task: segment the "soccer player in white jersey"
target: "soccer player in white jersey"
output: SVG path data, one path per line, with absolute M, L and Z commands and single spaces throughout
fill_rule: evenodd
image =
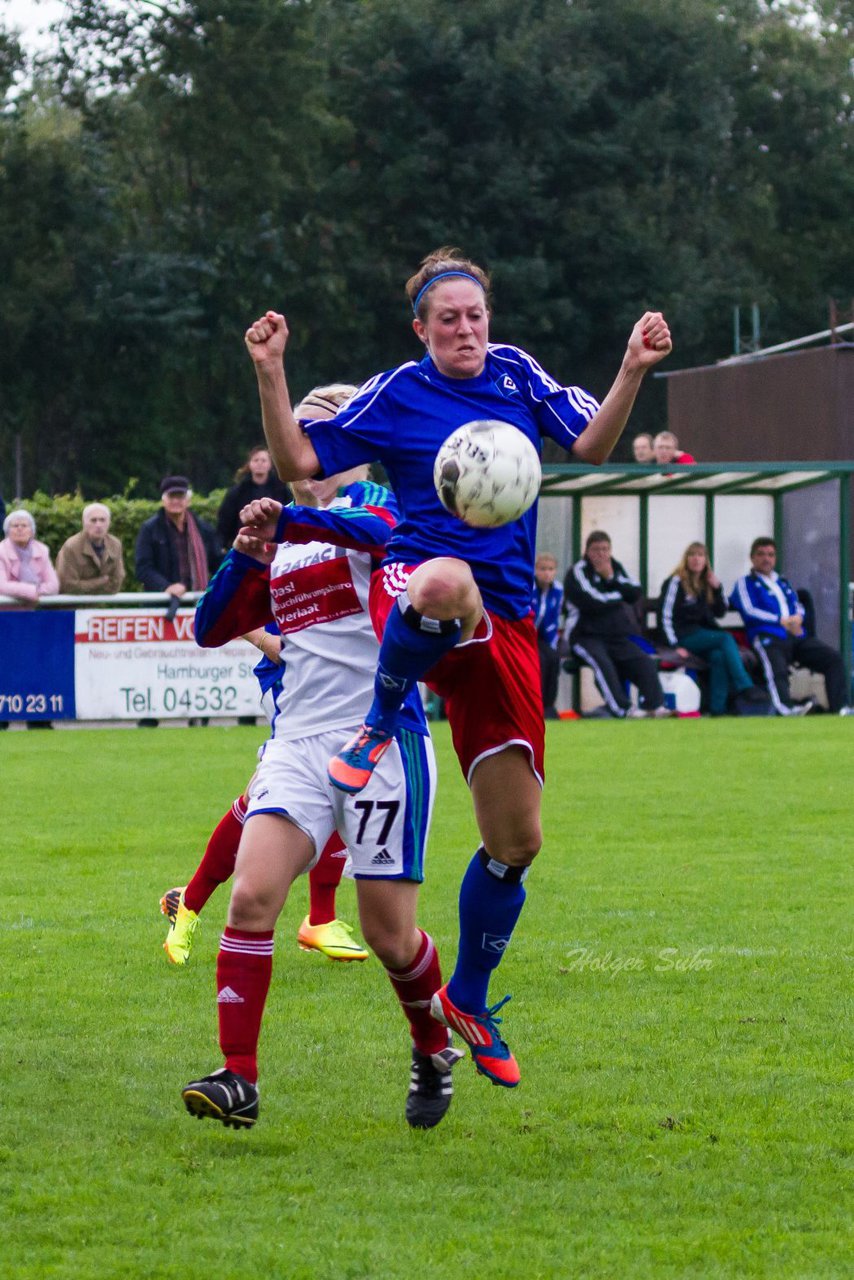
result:
M 217 887 L 232 877 L 254 775 L 242 794 L 236 797 L 211 834 L 202 859 L 186 886 L 169 889 L 160 900 L 161 911 L 171 922 L 163 946 L 170 964 L 182 966 L 188 962 L 201 911 Z M 351 926 L 336 916 L 336 893 L 346 863 L 346 846 L 335 831 L 309 874 L 309 911 L 298 929 L 297 942 L 302 950 L 319 952 L 335 962 L 365 961 L 369 953 L 353 938 Z M 264 654 L 254 671 L 260 684 L 262 709 L 270 723 L 277 716 L 282 677 L 281 654 L 283 639 L 272 623 L 269 628 L 258 628 L 244 636 Z M 355 386 L 338 383 L 314 388 L 297 408 L 309 417 L 315 414 L 332 416 L 356 391 Z M 319 505 L 312 486 L 304 483 L 295 487 L 296 500 L 303 505 Z
M 465 873 L 460 893 L 460 942 L 454 975 L 433 998 L 434 1015 L 467 1040 L 477 1069 L 495 1083 L 511 1088 L 520 1082 L 517 1062 L 497 1030 L 496 1005 L 488 1007 L 488 981 L 508 946 L 525 898 L 523 879 L 541 844 L 540 814 L 544 736 L 536 636 L 530 613 L 537 508 L 502 529 L 471 529 L 444 510 L 433 488 L 433 464 L 440 446 L 454 429 L 472 420 L 495 419 L 515 425 L 541 451 L 543 435 L 551 437 L 581 462 L 603 463 L 620 437 L 646 371 L 671 351 L 669 328 L 660 312 L 646 312 L 632 330 L 618 375 L 601 405 L 581 387 L 559 385 L 525 350 L 489 342 L 490 280 L 484 269 L 447 246 L 430 254 L 406 284 L 415 334 L 426 349 L 425 357 L 375 376 L 332 420 L 301 426 L 291 409 L 284 366 L 288 329 L 284 316 L 270 310 L 248 328 L 245 341 L 257 375 L 265 434 L 279 473 L 288 480 L 330 473 L 371 459 L 382 461 L 400 503 L 402 517 L 389 543 L 383 575 L 372 596 L 374 623 L 382 637 L 374 702 L 359 733 L 330 759 L 330 774 L 340 788 L 356 794 L 388 749 L 401 700 L 415 681 L 423 679 L 445 699 L 455 747 L 471 791 L 482 842 Z
M 268 538 L 240 534 L 196 610 L 196 637 L 203 646 L 215 646 L 275 619 L 282 638 L 283 675 L 267 744 L 249 791 L 247 815 L 240 842 L 228 918 L 217 961 L 217 1000 L 224 1067 L 186 1085 L 181 1094 L 191 1115 L 212 1117 L 236 1128 L 253 1126 L 258 1114 L 257 1045 L 272 968 L 274 926 L 295 877 L 310 869 L 336 828 L 347 845 L 356 883 L 363 937 L 384 965 L 411 1029 L 412 1061 L 405 1115 L 412 1128 L 430 1128 L 441 1120 L 452 1100 L 451 1068 L 462 1052 L 451 1047 L 449 1032 L 430 1016 L 430 1000 L 442 983 L 437 952 L 432 939 L 416 925 L 417 902 L 435 787 L 435 762 L 418 689 L 406 699 L 391 748 L 358 798 L 337 791 L 327 776 L 327 761 L 346 728 L 359 725 L 370 702 L 378 647 L 368 611 L 368 593 L 398 511 L 389 491 L 355 478 L 353 472 L 311 483 L 320 506 L 284 508 L 268 499 L 256 505 L 274 519 L 276 548 Z

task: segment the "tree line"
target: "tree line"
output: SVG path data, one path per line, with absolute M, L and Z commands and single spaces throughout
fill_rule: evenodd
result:
M 456 244 L 493 270 L 496 305 L 492 336 L 524 345 L 557 377 L 603 393 L 613 378 L 630 325 L 647 306 L 665 309 L 677 344 L 671 368 L 715 361 L 732 350 L 732 305 L 759 303 L 767 343 L 824 327 L 828 298 L 854 295 L 851 37 L 853 1 L 667 0 L 419 0 L 169 0 L 159 3 L 70 2 L 58 53 L 29 57 L 10 32 L 0 32 L 0 487 L 11 494 L 16 446 L 26 490 L 153 493 L 162 473 L 185 472 L 201 490 L 225 485 L 260 431 L 254 383 L 241 343 L 246 323 L 269 305 L 286 311 L 291 327 L 291 370 L 297 393 L 326 380 L 358 381 L 417 353 L 401 285 L 426 252 L 440 243 Z M 636 411 L 637 429 L 663 427 L 663 384 L 650 383 Z

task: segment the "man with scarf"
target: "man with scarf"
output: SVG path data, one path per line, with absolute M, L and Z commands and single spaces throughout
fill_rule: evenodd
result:
M 153 592 L 161 591 L 179 599 L 188 591 L 204 591 L 212 574 L 222 558 L 216 534 L 212 526 L 193 515 L 190 509 L 191 490 L 189 481 L 185 476 L 173 475 L 163 479 L 160 486 L 162 509 L 140 527 L 135 550 L 136 574 L 145 590 Z

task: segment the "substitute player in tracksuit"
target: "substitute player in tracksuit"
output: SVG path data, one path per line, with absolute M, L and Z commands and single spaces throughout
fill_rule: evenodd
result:
M 376 485 L 358 481 L 339 489 L 339 475 L 312 485 L 321 507 L 285 508 L 268 498 L 262 502 L 275 527 L 275 540 L 240 535 L 198 606 L 195 624 L 197 642 L 212 648 L 274 620 L 283 639 L 281 683 L 268 741 L 248 794 L 247 814 L 239 848 L 228 918 L 217 961 L 217 1000 L 224 1067 L 185 1086 L 181 1094 L 189 1112 L 241 1128 L 253 1125 L 258 1115 L 257 1045 L 272 968 L 274 927 L 294 878 L 311 868 L 336 829 L 348 848 L 357 889 L 363 937 L 384 965 L 410 1025 L 414 1045 L 406 1117 L 412 1127 L 429 1128 L 439 1122 L 452 1100 L 451 1066 L 462 1054 L 450 1046 L 449 1032 L 429 1015 L 430 999 L 442 981 L 434 941 L 416 925 L 416 911 L 435 788 L 435 762 L 418 689 L 408 696 L 393 743 L 362 796 L 345 796 L 329 782 L 326 761 L 345 733 L 360 724 L 370 700 L 378 646 L 368 612 L 368 593 L 397 514 L 392 494 Z
M 776 572 L 776 543 L 769 537 L 755 538 L 751 548 L 751 571 L 737 580 L 730 597 L 730 604 L 740 612 L 746 627 L 748 641 L 758 656 L 766 685 L 774 707 L 778 715 L 799 715 L 809 710 L 813 703 L 793 705 L 789 685 L 789 664 L 794 663 L 824 676 L 829 707 L 832 712 L 843 715 L 853 714 L 847 698 L 844 663 L 838 652 L 815 637 L 804 635 L 804 610 L 791 583 Z
M 249 327 L 245 337 L 258 381 L 265 435 L 280 475 L 293 480 L 379 459 L 386 469 L 402 510 L 370 602 L 375 626 L 382 638 L 373 703 L 361 731 L 330 758 L 329 771 L 337 786 L 353 793 L 366 785 L 390 744 L 405 693 L 421 678 L 444 700 L 460 765 L 470 787 L 482 842 L 467 868 L 459 894 L 460 941 L 454 975 L 433 998 L 434 1015 L 465 1037 L 478 1071 L 497 1084 L 513 1088 L 521 1079 L 517 1062 L 497 1030 L 496 1005 L 488 1006 L 488 984 L 508 946 L 525 900 L 524 877 L 540 846 L 544 734 L 536 635 L 530 611 L 537 507 L 502 528 L 473 529 L 446 511 L 434 490 L 433 469 L 437 452 L 451 432 L 470 421 L 491 419 L 514 425 L 540 451 L 547 435 L 582 461 L 603 463 L 621 434 L 646 371 L 671 351 L 669 330 L 661 313 L 647 312 L 632 330 L 618 376 L 602 404 L 581 387 L 560 385 L 519 347 L 489 343 L 490 280 L 481 267 L 447 246 L 428 255 L 406 285 L 416 336 L 426 349 L 425 357 L 372 377 L 332 421 L 300 425 L 291 409 L 283 362 L 289 329 L 283 315 L 269 310 Z
M 558 719 L 558 712 L 555 705 L 558 691 L 559 665 L 558 647 L 564 596 L 563 589 L 555 580 L 557 561 L 550 552 L 540 552 L 536 557 L 534 569 L 534 585 L 532 603 L 536 629 L 541 672 L 541 684 L 544 718 L 549 719 Z
M 631 608 L 642 596 L 642 587 L 611 554 L 610 536 L 602 530 L 594 530 L 587 536 L 584 556 L 569 569 L 563 587 L 569 612 L 570 644 L 573 652 L 592 669 L 596 683 L 611 714 L 618 718 L 636 715 L 665 716 L 664 696 L 655 663 L 631 638 L 639 629 Z M 640 708 L 634 712 L 623 682 L 630 682 L 638 688 Z

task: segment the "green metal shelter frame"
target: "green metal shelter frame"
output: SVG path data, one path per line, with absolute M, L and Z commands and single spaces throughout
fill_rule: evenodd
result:
M 838 485 L 839 588 L 840 650 L 845 662 L 849 687 L 852 673 L 852 643 L 849 589 L 851 578 L 851 478 L 854 474 L 854 462 L 833 462 L 716 463 L 679 466 L 675 473 L 660 466 L 609 463 L 598 467 L 574 464 L 544 464 L 540 498 L 632 495 L 639 498 L 640 576 L 644 585 L 647 580 L 648 550 L 648 502 L 650 496 L 695 494 L 705 496 L 705 541 L 713 558 L 715 545 L 714 496 L 724 494 L 764 495 L 773 497 L 774 537 L 780 544 L 783 539 L 783 495 L 828 481 Z M 572 554 L 581 555 L 581 503 L 573 502 Z

